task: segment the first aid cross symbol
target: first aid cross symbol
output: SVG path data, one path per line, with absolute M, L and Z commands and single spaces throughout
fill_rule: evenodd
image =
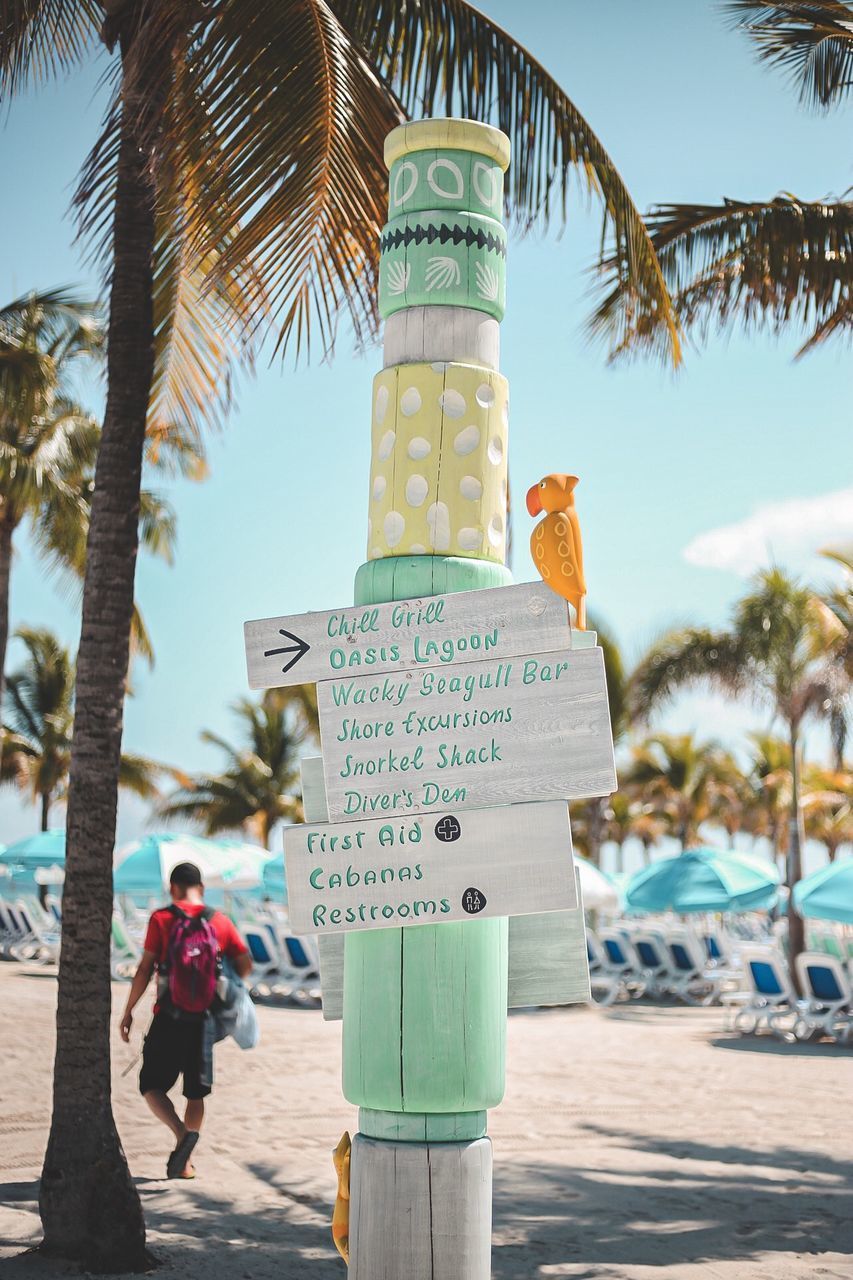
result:
M 461 834 L 461 828 L 457 819 L 451 815 L 447 815 L 438 822 L 435 827 L 435 833 L 439 840 L 443 842 L 452 842 L 459 838 Z

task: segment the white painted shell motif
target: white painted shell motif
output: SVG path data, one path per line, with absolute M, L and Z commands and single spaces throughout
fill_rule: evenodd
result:
M 459 264 L 454 258 L 446 256 L 439 256 L 429 258 L 425 275 L 425 285 L 427 291 L 450 288 L 460 283 L 461 276 Z
M 396 261 L 389 264 L 386 275 L 388 293 L 395 296 L 403 295 L 409 284 L 411 275 L 411 263 L 404 263 Z
M 499 279 L 497 272 L 489 265 L 477 262 L 475 266 L 477 292 L 486 301 L 496 301 L 498 297 Z

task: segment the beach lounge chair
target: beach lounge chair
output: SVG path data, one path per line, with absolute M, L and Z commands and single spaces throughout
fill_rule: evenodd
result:
M 45 928 L 40 917 L 41 911 L 28 905 L 24 900 L 18 900 L 13 909 L 17 916 L 23 937 L 21 941 L 14 944 L 12 951 L 16 959 L 39 963 L 54 963 L 58 961 L 60 946 L 60 934 L 58 929 Z
M 850 978 L 843 963 L 834 956 L 813 952 L 804 952 L 796 958 L 796 970 L 803 997 L 798 1003 L 798 1015 L 793 1026 L 793 1034 L 797 1039 L 806 1040 L 819 1035 L 827 1035 L 838 1041 L 846 1043 L 853 1025 L 853 995 Z
M 320 966 L 319 949 L 315 938 L 308 936 L 297 936 L 292 934 L 287 926 L 277 919 L 271 927 L 277 941 L 280 955 L 279 972 L 280 979 L 287 988 L 287 994 L 291 996 L 305 995 L 312 999 L 320 999 Z
M 111 925 L 111 975 L 114 981 L 131 979 L 141 958 L 141 949 L 132 937 L 122 914 L 114 910 Z
M 0 955 L 10 960 L 15 958 L 12 952 L 12 947 L 22 936 L 20 925 L 10 903 L 0 900 Z
M 587 953 L 589 969 L 591 996 L 594 1003 L 604 1007 L 611 1005 L 618 997 L 623 990 L 621 980 L 605 967 L 601 944 L 597 936 L 591 929 L 586 928 Z
M 734 1029 L 746 1033 L 754 1033 L 765 1027 L 783 1039 L 791 1033 L 783 1026 L 786 1019 L 795 1017 L 797 996 L 791 984 L 784 956 L 775 947 L 749 945 L 742 948 L 743 977 L 747 987 L 743 990 L 721 994 L 721 1001 L 730 1011 L 739 1006 L 733 1021 Z
M 646 994 L 655 997 L 671 993 L 676 977 L 662 936 L 653 930 L 636 930 L 631 937 L 632 945 L 642 967 L 646 984 Z
M 629 996 L 634 997 L 642 996 L 646 989 L 646 982 L 642 966 L 632 944 L 623 930 L 616 928 L 600 929 L 598 936 L 600 943 L 604 970 L 619 981 Z
M 268 925 L 251 923 L 243 926 L 242 932 L 252 958 L 253 968 L 246 982 L 251 991 L 256 991 L 262 994 L 271 994 L 274 988 L 274 979 L 278 977 L 281 961 L 278 947 L 273 931 Z
M 707 959 L 704 948 L 687 928 L 669 931 L 664 940 L 671 967 L 670 988 L 674 994 L 689 1004 L 709 1004 L 715 999 L 715 985 L 709 977 L 706 969 Z

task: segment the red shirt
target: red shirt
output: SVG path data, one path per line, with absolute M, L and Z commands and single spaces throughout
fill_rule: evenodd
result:
M 164 965 L 167 959 L 169 938 L 176 919 L 174 914 L 168 907 L 156 910 L 149 919 L 144 944 L 144 950 L 155 955 L 158 966 Z M 248 952 L 248 948 L 230 918 L 220 911 L 215 911 L 209 922 L 217 938 L 221 953 L 231 959 Z M 184 900 L 175 904 L 189 916 L 198 916 L 204 908 L 204 903 Z M 155 1001 L 154 1012 L 158 1012 L 159 1006 Z

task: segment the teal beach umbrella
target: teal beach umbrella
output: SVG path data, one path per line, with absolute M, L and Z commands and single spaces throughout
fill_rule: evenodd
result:
M 36 869 L 64 865 L 65 857 L 65 831 L 61 829 L 53 829 L 26 837 L 7 847 L 0 855 L 0 861 L 10 868 L 15 873 L 27 872 L 34 873 Z
M 150 834 L 118 851 L 114 871 L 114 889 L 116 893 L 142 897 L 160 895 L 168 889 L 170 872 L 180 862 L 191 862 L 198 866 L 206 886 L 215 890 L 239 891 L 256 887 L 260 884 L 264 862 L 268 859 L 268 851 L 238 842 L 220 842 L 195 836 L 177 833 Z
M 793 898 L 796 909 L 804 917 L 822 919 L 853 925 L 853 857 L 832 863 L 803 879 L 794 887 Z
M 65 848 L 65 833 L 63 829 L 54 829 L 23 838 L 4 849 L 0 856 L 0 865 L 4 869 L 0 882 L 0 893 L 13 894 L 30 894 L 36 892 L 40 884 L 49 882 L 53 886 L 59 886 L 64 878 Z
M 680 914 L 707 912 L 739 912 L 768 908 L 774 904 L 780 875 L 772 864 L 746 855 L 711 849 L 699 849 L 686 852 L 678 856 L 657 861 L 633 876 L 625 892 L 626 905 L 634 911 L 654 913 L 670 911 Z
M 287 891 L 285 873 L 285 867 L 283 854 L 278 854 L 267 861 L 264 866 L 263 873 L 263 887 L 265 894 L 276 901 L 287 902 Z

